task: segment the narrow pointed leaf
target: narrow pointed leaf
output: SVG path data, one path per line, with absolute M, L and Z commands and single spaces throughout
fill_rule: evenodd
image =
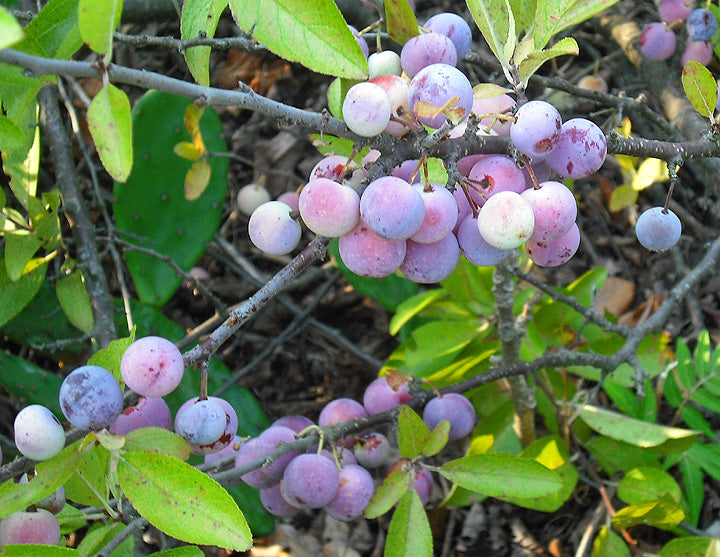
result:
M 252 31 L 252 37 L 267 46 L 272 52 L 289 61 L 297 62 L 316 72 L 351 79 L 367 79 L 367 61 L 338 8 L 332 0 L 230 0 L 229 5 L 237 24 L 246 32 Z
M 384 557 L 421 557 L 426 556 L 430 557 L 433 553 L 432 533 L 426 512 L 416 491 L 412 490 L 404 495 L 394 513 L 389 526 Z
M 104 167 L 113 178 L 120 182 L 124 182 L 129 175 L 132 168 L 133 158 L 131 113 L 129 101 L 125 93 L 111 84 L 107 84 L 94 98 L 87 112 L 89 128 Z
M 181 39 L 188 39 L 196 38 L 201 35 L 213 39 L 222 12 L 228 4 L 228 0 L 185 0 L 183 3 L 181 19 Z M 187 49 L 184 54 L 188 67 L 198 84 L 209 87 L 209 61 L 211 46 L 195 46 Z
M 702 115 L 711 118 L 715 109 L 718 97 L 718 93 L 717 84 L 710 71 L 697 61 L 691 60 L 685 63 L 682 73 L 682 80 L 683 88 L 688 99 L 695 109 Z
M 248 550 L 252 543 L 252 537 L 245 518 L 230 495 L 216 482 L 195 468 L 179 460 L 160 454 L 141 451 L 133 451 L 123 455 L 118 464 L 118 479 L 125 494 L 136 509 L 155 526 L 167 534 L 183 541 L 196 544 L 209 545 L 240 551 Z

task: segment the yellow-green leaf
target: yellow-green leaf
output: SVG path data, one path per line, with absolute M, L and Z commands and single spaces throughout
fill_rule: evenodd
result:
M 587 20 L 616 3 L 619 0 L 537 0 L 537 3 L 534 22 L 535 28 L 534 34 L 535 48 L 540 49 L 544 48 L 553 36 L 563 30 Z
M 473 98 L 479 99 L 484 98 L 490 98 L 513 92 L 512 90 L 493 83 L 479 83 L 473 87 Z
M 128 499 L 143 517 L 166 534 L 188 543 L 216 546 L 237 551 L 247 551 L 252 545 L 252 536 L 245 518 L 233 499 L 222 486 L 202 472 L 180 460 L 153 452 L 133 451 L 120 456 L 117 472 L 120 485 Z
M 100 159 L 108 173 L 117 181 L 124 182 L 130 174 L 133 162 L 132 129 L 130 103 L 125 93 L 108 82 L 93 99 L 87 113 L 89 129 L 97 148 Z
M 514 15 L 509 4 L 508 0 L 467 0 L 468 7 L 475 22 L 496 58 L 500 61 L 507 79 L 512 82 L 509 60 L 515 50 L 516 42 Z
M 94 324 L 94 319 L 92 307 L 82 274 L 79 269 L 77 269 L 67 276 L 58 280 L 56 284 L 56 295 L 61 306 L 70 323 L 82 331 L 88 333 L 92 332 Z
M 194 161 L 200 160 L 204 156 L 203 152 L 198 150 L 193 143 L 189 142 L 178 142 L 173 148 L 174 153 L 184 159 Z
M 526 85 L 530 77 L 547 61 L 554 58 L 565 55 L 579 55 L 579 49 L 576 41 L 571 37 L 566 37 L 548 49 L 528 53 L 526 57 L 519 63 L 518 70 L 522 84 Z
M 24 37 L 24 32 L 21 26 L 15 19 L 12 14 L 7 11 L 4 7 L 0 6 L 0 49 L 9 47 L 18 42 Z
M 683 88 L 688 99 L 696 110 L 703 116 L 712 117 L 717 102 L 718 96 L 717 84 L 710 71 L 697 61 L 691 60 L 685 63 L 682 73 L 682 80 Z
M 100 54 L 106 55 L 109 60 L 112 55 L 113 35 L 118 26 L 121 16 L 123 0 L 79 0 L 78 15 L 78 26 L 83 40 L 91 49 Z
M 678 504 L 669 500 L 660 500 L 652 502 L 629 506 L 619 510 L 612 519 L 613 526 L 619 530 L 626 529 L 638 525 L 650 525 L 658 528 L 669 529 L 677 525 L 685 518 L 685 514 Z
M 651 158 L 647 158 L 639 166 L 631 185 L 636 191 L 640 191 L 648 187 L 657 182 L 663 182 L 669 179 L 667 163 L 659 159 Z
M 608 208 L 612 212 L 616 212 L 628 207 L 634 205 L 638 198 L 638 191 L 634 189 L 631 185 L 624 184 L 614 189 L 611 195 Z
M 400 44 L 404 44 L 411 38 L 419 34 L 418 23 L 412 8 L 407 0 L 385 0 L 384 5 L 385 15 L 387 26 L 387 30 L 393 40 Z
M 184 192 L 185 198 L 189 201 L 193 201 L 199 198 L 205 190 L 209 182 L 212 172 L 212 168 L 208 162 L 204 160 L 194 163 L 187 173 L 184 186 Z

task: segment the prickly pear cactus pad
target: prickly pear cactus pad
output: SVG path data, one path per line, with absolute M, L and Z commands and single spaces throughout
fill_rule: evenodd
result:
M 125 184 L 116 182 L 114 188 L 114 211 L 117 225 L 121 232 L 127 233 L 125 239 L 138 245 L 169 256 L 184 269 L 189 269 L 204 252 L 206 244 L 217 231 L 227 187 L 228 159 L 221 157 L 208 157 L 212 170 L 208 186 L 196 200 L 188 201 L 184 194 L 184 181 L 193 162 L 177 156 L 172 149 L 181 141 L 191 141 L 191 136 L 184 124 L 184 112 L 191 100 L 158 91 L 149 91 L 138 102 L 133 110 L 134 169 Z M 139 298 L 144 303 L 160 306 L 167 302 L 181 283 L 181 279 L 169 265 L 153 255 L 129 250 L 126 254 L 127 263 Z M 221 124 L 216 112 L 208 106 L 200 122 L 200 130 L 205 147 L 208 153 L 227 152 L 227 147 L 221 135 Z

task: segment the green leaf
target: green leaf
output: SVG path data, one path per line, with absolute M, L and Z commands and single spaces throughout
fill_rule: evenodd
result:
M 409 489 L 411 479 L 409 471 L 397 471 L 392 473 L 384 479 L 383 483 L 379 486 L 373 495 L 365 511 L 365 517 L 369 519 L 377 518 L 391 509 Z
M 14 282 L 20 279 L 27 265 L 43 243 L 36 235 L 24 230 L 16 230 L 15 232 L 5 232 L 5 266 L 9 279 Z
M 154 452 L 185 461 L 190 457 L 190 446 L 183 438 L 170 431 L 157 427 L 145 427 L 129 432 L 125 437 L 125 444 L 123 448 L 126 451 L 143 451 Z
M 24 32 L 22 27 L 16 20 L 4 7 L 0 6 L 0 49 L 7 48 L 20 41 L 24 36 Z
M 523 459 L 505 453 L 487 453 L 468 456 L 447 463 L 438 471 L 446 478 L 464 488 L 503 500 L 514 498 L 546 497 L 558 492 L 563 486 L 561 479 L 556 473 L 536 461 Z
M 221 15 L 228 4 L 228 0 L 187 0 L 183 3 L 181 21 L 181 38 L 185 40 L 201 36 L 213 38 Z M 211 46 L 196 46 L 186 49 L 184 54 L 187 65 L 198 84 L 209 87 L 209 61 Z
M 65 505 L 63 508 L 56 516 L 60 525 L 61 533 L 64 535 L 79 529 L 83 528 L 88 524 L 87 515 L 72 505 Z
M 433 456 L 438 453 L 447 445 L 450 429 L 450 422 L 447 420 L 442 420 L 434 429 L 424 446 L 422 452 L 422 456 L 428 457 Z
M 662 499 L 666 499 L 679 503 L 681 499 L 681 491 L 680 487 L 672 476 L 659 468 L 649 467 L 640 467 L 629 471 L 619 482 L 617 494 L 622 501 L 631 505 L 650 502 Z
M 87 365 L 96 365 L 104 368 L 112 372 L 114 377 L 119 381 L 122 381 L 120 367 L 122 356 L 127 348 L 135 340 L 135 327 L 128 337 L 114 340 L 109 343 L 107 347 L 98 351 L 89 358 Z
M 93 99 L 87 112 L 88 126 L 97 148 L 100 159 L 108 173 L 118 182 L 125 182 L 130 174 L 133 162 L 132 128 L 130 104 L 126 94 L 108 82 L 97 94 Z
M 79 0 L 50 0 L 37 15 L 25 28 L 26 37 L 21 43 L 14 45 L 16 49 L 32 54 L 50 58 L 65 59 L 70 57 L 77 52 L 83 43 L 78 24 L 78 8 Z
M 565 37 L 550 48 L 543 50 L 539 50 L 530 53 L 519 62 L 518 67 L 519 75 L 523 86 L 526 86 L 531 76 L 547 61 L 565 55 L 579 55 L 579 48 L 576 41 L 571 37 Z
M 385 557 L 416 557 L 431 556 L 433 552 L 433 540 L 429 522 L 421 501 L 416 491 L 412 490 L 404 494 L 397 508 L 394 513 L 389 526 L 384 554 Z
M 541 49 L 545 47 L 553 36 L 570 27 L 585 21 L 616 3 L 619 0 L 537 0 L 537 4 L 534 21 L 535 25 L 534 37 L 535 49 Z
M 114 33 L 118 26 L 121 17 L 123 0 L 79 0 L 78 23 L 81 36 L 86 44 L 97 53 L 105 55 L 109 61 L 112 57 L 112 49 Z
M 519 506 L 545 512 L 553 512 L 559 509 L 571 496 L 575 489 L 579 476 L 577 470 L 570 460 L 568 450 L 564 443 L 559 437 L 551 436 L 538 439 L 520 453 L 519 458 L 531 459 L 554 471 L 562 482 L 562 488 L 556 492 L 547 496 L 528 498 L 512 498 L 507 500 Z
M 0 63 L 0 97 L 9 116 L 13 113 L 13 121 L 20 126 L 20 130 L 25 130 L 25 142 L 22 148 L 2 153 L 3 170 L 10 178 L 10 187 L 22 206 L 27 207 L 29 198 L 36 194 L 40 154 L 40 138 L 38 120 L 38 105 L 36 99 L 36 95 L 41 86 L 41 81 L 18 76 L 10 71 L 4 71 L 5 65 Z
M 428 427 L 417 413 L 408 406 L 401 406 L 398 421 L 398 440 L 400 453 L 403 458 L 412 459 L 421 455 L 426 444 L 430 438 L 431 433 Z
M 688 99 L 695 109 L 702 115 L 711 118 L 715 110 L 718 97 L 718 89 L 717 84 L 710 71 L 697 61 L 690 60 L 684 64 L 681 78 L 684 91 Z
M 25 136 L 21 129 L 7 116 L 0 116 L 0 151 L 11 151 L 19 148 L 23 146 L 25 142 Z M 0 37 L 2 37 L 2 33 L 0 30 Z
M 8 276 L 4 260 L 0 259 L 0 325 L 4 325 L 24 308 L 36 294 L 43 282 L 45 275 L 47 263 L 39 259 L 32 260 L 26 265 L 20 278 L 14 281 Z
M 652 466 L 658 463 L 659 459 L 659 455 L 648 450 L 617 440 L 602 436 L 599 436 L 588 443 L 588 448 L 592 454 L 598 461 L 605 472 L 611 476 L 621 471 L 626 472 L 636 467 L 643 466 Z
M 175 548 L 169 549 L 158 552 L 152 554 L 152 557 L 203 557 L 204 555 L 201 549 L 195 546 L 182 546 Z
M 182 461 L 156 453 L 137 451 L 123 454 L 118 463 L 118 480 L 125 494 L 136 509 L 155 526 L 167 534 L 183 541 L 203 545 L 211 545 L 243 552 L 251 547 L 252 536 L 244 517 L 231 496 L 216 482 L 203 473 Z
M 227 188 L 228 161 L 226 157 L 211 157 L 212 174 L 209 185 L 199 199 L 189 202 L 183 194 L 183 184 L 191 162 L 178 158 L 173 152 L 173 147 L 180 141 L 192 139 L 184 124 L 185 109 L 191 100 L 156 91 L 149 91 L 135 105 L 133 113 L 134 166 L 125 184 L 115 183 L 114 212 L 118 228 L 132 235 L 131 241 L 171 257 L 182 269 L 189 270 L 204 252 L 207 243 L 217 231 Z M 129 251 L 125 256 L 140 300 L 145 303 L 159 306 L 164 304 L 178 288 L 182 279 L 168 264 L 149 254 Z M 209 107 L 205 111 L 200 123 L 203 140 L 210 153 L 226 152 L 227 148 L 222 137 L 222 126 L 216 112 Z
M 92 527 L 87 532 L 80 543 L 77 547 L 77 551 L 84 557 L 90 557 L 95 554 L 122 531 L 123 531 L 126 525 L 122 523 L 113 522 L 106 524 L 97 523 Z
M 508 0 L 467 0 L 468 7 L 475 22 L 495 56 L 501 62 L 505 75 L 509 82 L 513 81 L 511 73 L 509 60 L 516 47 L 515 21 Z
M 60 486 L 64 485 L 69 477 L 73 475 L 78 464 L 86 458 L 86 454 L 80 448 L 79 442 L 65 448 L 53 458 L 37 464 L 36 469 L 37 474 L 34 478 L 25 484 L 15 484 L 11 479 L 0 486 L 0 519 L 14 512 L 23 510 L 28 506 L 54 493 Z
M 385 18 L 388 32 L 391 38 L 400 45 L 404 45 L 409 39 L 419 34 L 418 24 L 413 9 L 407 0 L 386 0 L 384 4 Z
M 653 447 L 655 451 L 664 453 L 681 452 L 692 446 L 700 432 L 690 430 L 654 424 L 632 418 L 601 408 L 585 404 L 580 410 L 580 416 L 586 424 L 596 431 L 611 438 L 629 443 L 636 446 L 646 448 Z
M 79 557 L 81 554 L 76 550 L 68 548 L 64 548 L 44 545 L 28 544 L 21 544 L 19 545 L 8 545 L 4 546 L 3 557 Z
M 438 288 L 423 291 L 405 300 L 398 305 L 390 322 L 389 331 L 391 335 L 397 335 L 402 327 L 413 317 L 437 300 L 444 298 L 448 295 L 444 289 Z
M 230 0 L 229 5 L 236 22 L 246 32 L 252 31 L 252 38 L 263 43 L 275 54 L 289 61 L 297 62 L 316 72 L 351 79 L 363 80 L 367 78 L 367 60 L 333 0 Z
M 94 324 L 94 318 L 92 305 L 85 285 L 83 276 L 80 270 L 76 269 L 75 271 L 57 281 L 56 286 L 56 293 L 60 304 L 63 310 L 71 324 L 86 333 L 92 332 Z
M 677 538 L 670 541 L 660 550 L 658 557 L 715 557 L 720 554 L 720 538 L 686 536 Z
M 593 543 L 593 549 L 590 557 L 630 557 L 631 553 L 627 545 L 620 536 L 604 525 L 598 533 Z
M 685 498 L 687 502 L 689 513 L 687 520 L 692 526 L 697 526 L 704 499 L 704 475 L 700 466 L 685 455 L 684 454 L 679 463 L 679 468 L 682 475 L 682 480 L 684 488 Z
M 619 510 L 612 519 L 612 524 L 616 529 L 621 530 L 625 529 L 638 525 L 648 525 L 664 529 L 669 529 L 677 525 L 685 518 L 685 514 L 679 505 L 673 501 L 665 500 L 661 500 L 635 505 L 629 506 Z
M 33 363 L 0 350 L 0 367 L 2 371 L 0 375 L 0 385 L 3 389 L 7 390 L 13 399 L 25 405 L 34 404 L 40 404 L 47 407 L 57 416 L 61 415 L 58 399 L 58 393 L 63 379 L 55 374 L 49 372 Z
M 414 342 L 414 349 L 406 354 L 406 362 L 409 367 L 445 355 L 457 352 L 472 341 L 479 332 L 479 326 L 476 320 L 467 321 L 434 321 L 426 324 L 413 331 L 411 336 Z
M 108 467 L 110 462 L 110 452 L 100 445 L 91 444 L 82 462 L 75 467 L 74 473 L 65 483 L 66 497 L 71 501 L 90 506 L 109 507 L 109 488 L 107 480 Z
M 510 0 L 510 4 L 515 18 L 518 32 L 528 31 L 533 27 L 536 8 L 536 0 Z
M 327 92 L 328 104 L 328 108 L 333 116 L 339 119 L 343 119 L 342 106 L 348 90 L 354 85 L 361 82 L 359 80 L 347 79 L 338 77 L 331 82 Z
M 635 204 L 638 198 L 638 191 L 628 184 L 623 184 L 613 190 L 610 199 L 608 208 L 612 212 L 617 212 Z

